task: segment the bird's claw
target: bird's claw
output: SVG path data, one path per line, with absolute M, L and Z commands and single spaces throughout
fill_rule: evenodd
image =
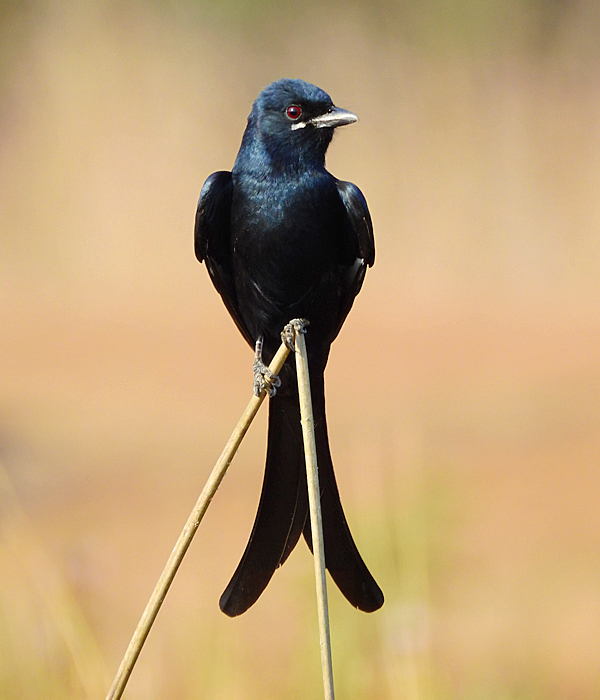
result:
M 273 397 L 276 393 L 277 388 L 281 385 L 281 381 L 279 377 L 270 370 L 262 361 L 263 360 L 256 358 L 253 364 L 254 380 L 253 390 L 255 395 L 258 396 L 265 390 L 269 397 Z
M 281 381 L 278 376 L 270 370 L 268 366 L 262 361 L 263 340 L 262 336 L 257 339 L 255 346 L 255 359 L 253 365 L 254 381 L 253 390 L 255 395 L 258 396 L 264 391 L 272 398 L 276 393 L 277 388 L 281 385 Z
M 254 381 L 253 390 L 255 395 L 258 396 L 264 391 L 271 397 L 275 396 L 277 390 L 281 385 L 281 381 L 278 375 L 274 374 L 262 360 L 263 340 L 262 336 L 257 339 L 255 346 L 255 359 L 253 365 Z M 282 341 L 290 351 L 295 352 L 295 337 L 297 333 L 305 333 L 310 321 L 303 319 L 297 318 L 291 320 L 284 328 L 281 334 Z
M 296 333 L 306 333 L 306 328 L 309 324 L 309 320 L 297 318 L 298 319 L 292 319 L 284 328 L 281 333 L 281 337 L 282 341 L 289 350 L 293 352 L 295 351 L 295 337 Z

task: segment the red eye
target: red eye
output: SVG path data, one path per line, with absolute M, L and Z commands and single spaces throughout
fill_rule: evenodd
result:
M 299 119 L 302 113 L 302 109 L 297 105 L 293 104 L 287 107 L 286 112 L 287 117 L 291 120 L 295 120 Z

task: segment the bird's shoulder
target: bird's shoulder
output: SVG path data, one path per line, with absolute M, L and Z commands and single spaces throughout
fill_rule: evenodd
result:
M 228 237 L 231 210 L 232 190 L 232 174 L 228 171 L 219 171 L 210 175 L 205 182 L 201 190 L 197 207 L 195 222 L 195 253 L 197 258 L 201 263 L 209 254 L 209 247 L 218 251 L 219 242 Z
M 373 265 L 375 256 L 375 247 L 372 221 L 366 200 L 360 189 L 354 183 L 338 180 L 336 182 L 337 191 L 344 207 L 349 225 L 358 247 L 359 255 L 369 267 Z

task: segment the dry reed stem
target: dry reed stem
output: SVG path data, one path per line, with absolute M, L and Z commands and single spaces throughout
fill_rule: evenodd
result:
M 306 347 L 303 330 L 295 333 L 295 352 L 300 400 L 300 406 L 307 476 L 316 584 L 318 617 L 322 668 L 325 700 L 334 700 L 334 692 L 328 607 L 323 533 L 314 426 Z
M 265 390 L 258 396 L 253 396 L 228 441 L 194 507 L 181 533 L 158 581 L 138 624 L 105 700 L 120 700 L 135 664 L 160 608 L 192 539 L 240 444 L 265 397 Z M 279 373 L 290 351 L 283 343 L 268 368 L 275 374 Z

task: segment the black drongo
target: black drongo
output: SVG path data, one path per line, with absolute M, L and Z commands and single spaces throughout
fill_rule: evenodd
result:
M 356 185 L 335 179 L 325 168 L 325 154 L 336 127 L 358 121 L 354 114 L 336 107 L 323 90 L 300 80 L 283 79 L 263 89 L 253 106 L 232 172 L 216 172 L 207 179 L 200 194 L 195 225 L 195 252 L 199 261 L 205 261 L 213 283 L 246 341 L 256 350 L 255 391 L 266 385 L 271 395 L 266 466 L 259 506 L 250 539 L 235 573 L 220 600 L 221 610 L 232 617 L 243 613 L 257 600 L 275 571 L 289 556 L 302 532 L 310 548 L 312 544 L 296 375 L 293 358 L 288 358 L 278 378 L 270 377 L 262 359 L 269 363 L 279 346 L 281 329 L 294 317 L 309 320 L 306 341 L 309 361 L 320 484 L 326 566 L 341 592 L 356 608 L 371 612 L 383 605 L 383 594 L 360 556 L 350 532 L 341 505 L 329 449 L 325 412 L 324 373 L 331 343 L 335 339 L 361 287 L 367 267 L 374 263 L 374 240 L 370 216 L 365 199 Z

